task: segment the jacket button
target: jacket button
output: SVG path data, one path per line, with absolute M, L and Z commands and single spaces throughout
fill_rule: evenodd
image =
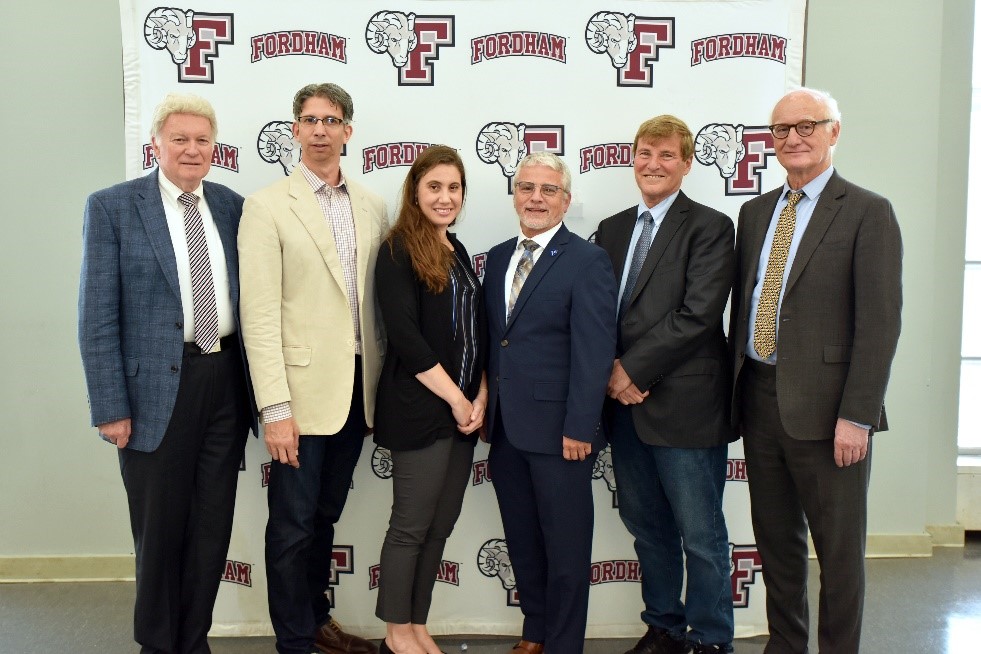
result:
M 172 365 L 170 369 L 172 373 L 173 371 L 175 374 L 178 370 L 178 366 L 174 365 Z
M 183 328 L 183 323 L 181 322 L 176 322 L 175 325 L 178 330 L 184 329 Z
M 503 339 L 501 342 L 501 346 L 503 347 L 507 347 L 509 345 L 509 341 L 507 339 Z

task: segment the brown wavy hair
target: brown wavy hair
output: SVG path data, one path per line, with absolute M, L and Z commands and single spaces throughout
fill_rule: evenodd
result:
M 392 252 L 395 238 L 401 239 L 409 255 L 414 272 L 431 293 L 442 293 L 448 284 L 450 271 L 453 264 L 453 254 L 440 240 L 438 230 L 421 211 L 417 201 L 417 190 L 420 180 L 433 168 L 440 165 L 452 165 L 460 172 L 464 202 L 466 197 L 466 177 L 462 159 L 454 148 L 441 145 L 433 145 L 422 151 L 416 158 L 408 172 L 402 187 L 400 206 L 397 221 L 386 240 Z

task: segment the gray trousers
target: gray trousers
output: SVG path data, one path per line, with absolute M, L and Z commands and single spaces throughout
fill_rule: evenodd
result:
M 432 599 L 432 592 L 441 563 L 445 544 L 460 514 L 464 495 L 472 464 L 476 436 L 466 441 L 456 437 L 444 438 L 423 449 L 408 451 L 393 451 L 393 505 L 389 526 L 381 552 L 379 588 L 375 616 L 388 623 L 403 624 L 426 624 Z

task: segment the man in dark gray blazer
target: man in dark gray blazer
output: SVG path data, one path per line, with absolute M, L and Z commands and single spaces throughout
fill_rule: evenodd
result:
M 213 107 L 200 97 L 171 94 L 156 108 L 150 136 L 159 171 L 90 195 L 85 208 L 79 310 L 79 339 L 93 424 L 103 439 L 116 447 L 127 495 L 136 556 L 135 638 L 144 653 L 208 653 L 207 635 L 230 538 L 238 472 L 252 414 L 238 330 L 238 273 L 236 239 L 243 198 L 224 186 L 201 181 L 209 171 L 217 128 Z
M 771 128 L 778 160 L 788 173 L 784 186 L 746 203 L 740 211 L 736 246 L 737 274 L 731 304 L 730 344 L 734 357 L 733 424 L 744 438 L 754 530 L 763 565 L 770 635 L 766 653 L 808 652 L 807 533 L 810 529 L 821 570 L 818 648 L 821 653 L 848 654 L 859 652 L 864 595 L 864 550 L 872 433 L 886 429 L 883 399 L 900 331 L 902 243 L 894 211 L 886 199 L 842 179 L 832 166 L 832 154 L 840 133 L 840 114 L 835 99 L 823 92 L 803 88 L 785 95 L 774 107 Z
M 607 416 L 621 518 L 632 535 L 643 574 L 641 589 L 645 607 L 641 617 L 649 630 L 628 654 L 682 654 L 732 651 L 733 619 L 728 538 L 722 507 L 728 444 L 732 435 L 729 423 L 730 366 L 721 317 L 732 285 L 734 228 L 730 217 L 691 200 L 680 189 L 693 161 L 693 134 L 682 120 L 663 114 L 642 123 L 634 140 L 634 172 L 642 201 L 600 222 L 595 241 L 609 253 L 619 283 L 618 350 L 608 388 Z M 687 587 L 684 604 L 680 601 L 687 568 Z

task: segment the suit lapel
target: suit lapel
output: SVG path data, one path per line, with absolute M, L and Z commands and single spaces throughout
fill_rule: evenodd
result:
M 296 217 L 304 226 L 315 243 L 332 276 L 341 289 L 346 288 L 343 272 L 333 235 L 308 182 L 299 167 L 290 175 L 290 183 L 291 209 Z
M 159 187 L 158 170 L 147 176 L 142 178 L 138 188 L 137 210 L 152 248 L 165 277 L 175 296 L 180 300 L 181 296 L 176 264 L 176 258 Z
M 351 203 L 356 239 L 357 290 L 360 304 L 363 299 L 363 295 L 366 284 L 372 239 L 373 222 L 368 214 L 368 210 L 361 188 L 348 181 L 346 185 Z
M 570 232 L 563 224 L 546 246 L 533 267 L 521 289 L 510 317 L 505 326 L 505 332 L 509 329 L 527 302 L 529 297 L 555 262 L 562 255 L 570 237 Z
M 516 236 L 493 249 L 487 260 L 484 283 L 484 295 L 487 307 L 487 314 L 495 323 L 500 333 L 504 332 L 506 307 L 503 302 L 504 279 L 511 255 L 517 244 Z
M 793 261 L 784 292 L 785 296 L 794 285 L 830 226 L 843 204 L 845 189 L 837 173 L 833 173 L 821 194 L 819 201 L 815 207 L 799 245 Z
M 679 191 L 679 195 L 669 208 L 653 240 L 637 279 L 629 301 L 630 304 L 640 295 L 665 252 L 669 244 L 673 239 L 678 230 L 684 223 L 687 218 L 687 214 L 690 208 L 690 201 L 684 193 Z
M 235 222 L 230 213 L 228 203 L 223 201 L 215 187 L 210 182 L 204 181 L 203 186 L 203 193 L 220 237 L 229 281 L 230 293 L 233 305 L 237 305 L 239 295 L 238 284 L 237 249 L 237 236 Z
M 746 253 L 744 277 L 742 289 L 741 305 L 748 315 L 748 309 L 756 282 L 756 277 L 759 267 L 759 261 L 770 222 L 777 202 L 783 189 L 781 187 L 762 196 L 758 204 L 759 210 L 755 215 L 747 215 L 748 223 L 739 227 L 747 231 L 744 235 L 745 243 L 744 249 Z

